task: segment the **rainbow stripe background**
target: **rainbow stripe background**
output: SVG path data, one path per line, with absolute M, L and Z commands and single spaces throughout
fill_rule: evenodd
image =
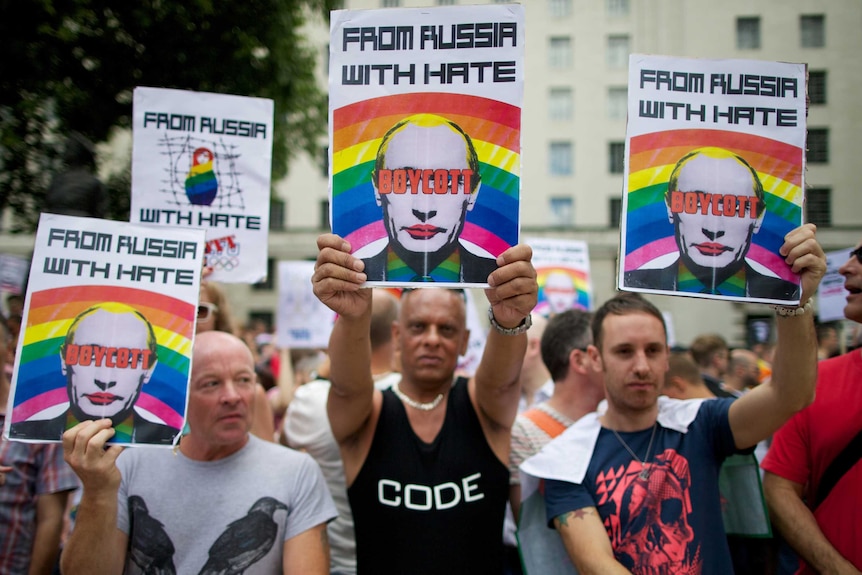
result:
M 419 113 L 436 114 L 455 122 L 471 137 L 480 161 L 481 187 L 473 210 L 469 212 L 461 238 L 482 248 L 495 257 L 518 242 L 519 191 L 520 187 L 520 108 L 494 100 L 470 95 L 438 93 L 410 93 L 370 99 L 334 110 L 332 124 L 332 210 L 333 232 L 348 240 L 355 251 L 375 241 L 386 238 L 381 209 L 376 203 L 371 178 L 375 157 L 383 135 L 397 122 L 408 116 Z
M 761 136 L 726 131 L 687 129 L 659 132 L 633 137 L 630 142 L 628 187 L 626 217 L 626 236 L 625 271 L 636 270 L 656 258 L 678 252 L 672 224 L 668 221 L 666 204 L 664 199 L 670 174 L 676 162 L 689 151 L 708 146 L 724 148 L 744 158 L 757 172 L 764 187 L 766 210 L 761 228 L 752 238 L 752 244 L 746 257 L 764 266 L 783 279 L 796 282 L 797 278 L 779 255 L 778 251 L 787 233 L 801 224 L 803 196 L 802 185 L 803 149 Z
M 576 290 L 575 309 L 591 310 L 592 306 L 591 288 L 589 275 L 586 271 L 569 268 L 559 267 L 536 267 L 537 277 L 537 282 L 539 286 L 538 298 L 538 302 L 534 310 L 537 313 L 547 316 L 550 312 L 550 308 L 544 293 L 544 288 L 548 275 L 554 272 L 562 273 L 570 277 Z
M 29 419 L 46 409 L 68 402 L 66 379 L 61 370 L 60 349 L 71 323 L 78 314 L 95 304 L 110 301 L 124 303 L 140 311 L 152 324 L 158 344 L 158 363 L 151 378 L 143 387 L 135 406 L 151 413 L 168 425 L 179 429 L 183 427 L 196 307 L 185 301 L 139 289 L 110 286 L 74 286 L 41 291 L 31 294 L 22 350 L 18 362 L 18 369 L 13 411 L 13 423 Z

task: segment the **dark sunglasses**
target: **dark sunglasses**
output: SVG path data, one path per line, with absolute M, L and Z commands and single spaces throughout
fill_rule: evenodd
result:
M 198 305 L 197 312 L 197 322 L 203 322 L 208 321 L 218 311 L 218 307 L 215 304 L 203 302 Z
M 853 250 L 851 250 L 849 255 L 850 257 L 851 258 L 855 256 L 857 260 L 861 265 L 862 263 L 862 246 L 860 246 Z

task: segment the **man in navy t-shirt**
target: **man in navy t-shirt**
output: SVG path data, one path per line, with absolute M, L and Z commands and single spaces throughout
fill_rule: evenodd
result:
M 718 474 L 723 459 L 730 454 L 749 450 L 780 427 L 791 415 L 812 401 L 817 369 L 816 342 L 810 300 L 825 271 L 825 256 L 815 237 L 815 226 L 805 225 L 789 233 L 779 252 L 801 277 L 802 305 L 798 308 L 777 308 L 778 344 L 772 379 L 738 399 L 676 401 L 659 397 L 668 365 L 668 346 L 662 313 L 638 294 L 623 293 L 605 303 L 596 313 L 592 324 L 594 343 L 587 351 L 604 378 L 608 409 L 585 416 L 520 467 L 526 476 L 523 497 L 529 497 L 536 478 L 544 480 L 547 516 L 560 535 L 570 558 L 581 573 L 731 573 L 732 568 L 721 521 Z

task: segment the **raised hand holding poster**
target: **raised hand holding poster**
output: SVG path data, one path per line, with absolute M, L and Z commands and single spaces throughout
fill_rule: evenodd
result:
M 33 442 L 59 442 L 65 430 L 84 420 L 111 418 L 116 432 L 112 443 L 171 445 L 183 428 L 204 246 L 203 229 L 170 229 L 89 218 L 41 214 L 27 290 L 22 333 L 19 338 L 4 433 L 9 439 Z
M 330 100 L 330 163 L 331 219 L 333 232 L 349 241 L 354 255 L 364 260 L 369 285 L 417 287 L 427 282 L 441 282 L 466 287 L 487 286 L 487 276 L 496 269 L 496 257 L 519 240 L 521 106 L 523 95 L 524 8 L 519 5 L 472 6 L 332 12 L 331 23 Z
M 158 88 L 137 87 L 134 92 L 131 221 L 175 227 L 199 227 L 207 229 L 206 265 L 213 269 L 209 279 L 219 282 L 254 283 L 266 279 L 267 267 L 270 189 L 273 131 L 273 101 L 268 99 Z
M 799 302 L 799 280 L 778 252 L 786 233 L 802 224 L 805 156 L 805 65 L 747 60 L 713 60 L 631 55 L 629 66 L 629 97 L 619 285 L 619 289 L 729 300 L 787 304 Z

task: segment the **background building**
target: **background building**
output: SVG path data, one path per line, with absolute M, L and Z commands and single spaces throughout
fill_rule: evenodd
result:
M 808 63 L 809 69 L 809 98 L 806 220 L 818 224 L 820 241 L 828 251 L 854 246 L 862 231 L 862 195 L 858 190 L 857 146 L 862 145 L 862 107 L 857 103 L 862 95 L 862 4 L 857 0 L 745 0 L 526 0 L 526 87 L 522 119 L 522 235 L 580 239 L 589 243 L 595 300 L 600 303 L 615 293 L 626 121 L 627 67 L 630 52 L 686 57 L 758 59 Z M 257 286 L 228 286 L 238 318 L 260 317 L 272 319 L 278 299 L 274 262 L 284 259 L 313 259 L 316 254 L 315 237 L 328 228 L 327 142 L 322 140 L 318 157 L 303 156 L 292 164 L 288 178 L 277 183 L 270 240 L 271 270 L 269 281 Z M 649 296 L 672 320 L 676 342 L 685 345 L 705 329 L 723 334 L 732 344 L 744 344 L 751 320 L 772 317 L 770 307 L 676 297 Z M 321 20 L 306 32 L 320 47 L 320 82 L 327 84 L 329 27 Z M 429 6 L 434 0 L 345 0 L 346 9 Z M 437 0 L 435 5 L 482 4 L 482 0 Z

